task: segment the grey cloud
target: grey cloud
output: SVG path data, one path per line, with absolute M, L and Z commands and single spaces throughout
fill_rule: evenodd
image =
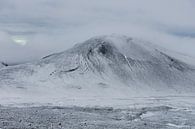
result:
M 177 51 L 195 56 L 195 52 L 189 51 L 193 45 L 194 39 L 195 17 L 193 12 L 195 12 L 195 3 L 191 0 L 148 0 L 146 1 L 140 0 L 78 0 L 28 0 L 0 0 L 0 60 L 12 63 L 29 61 L 34 60 L 51 53 L 66 50 L 75 44 L 93 36 L 116 33 L 142 38 L 156 43 L 163 46 Z M 16 35 L 25 37 L 28 41 L 26 46 L 20 46 L 14 43 L 11 38 Z M 181 46 L 185 46 L 185 50 L 177 45 Z

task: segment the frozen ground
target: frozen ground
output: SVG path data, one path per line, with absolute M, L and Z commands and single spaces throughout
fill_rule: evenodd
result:
M 64 105 L 56 106 L 49 104 L 42 104 L 50 106 L 43 106 L 35 104 L 23 104 L 17 105 L 17 104 L 6 106 L 0 106 L 0 128 L 5 129 L 195 129 L 195 109 L 194 96 L 175 96 L 169 97 L 157 97 L 139 98 L 123 99 L 103 100 L 111 103 L 101 103 L 96 100 L 89 100 L 85 103 L 92 104 L 88 106 L 80 103 L 81 106 L 76 106 Z M 77 105 L 79 105 L 76 100 Z M 94 101 L 94 103 L 91 102 Z
M 195 115 L 193 112 L 186 109 L 177 109 L 172 107 L 164 106 L 150 107 L 138 108 L 118 109 L 114 109 L 110 107 L 105 108 L 101 108 L 95 107 L 96 108 L 68 107 L 52 107 L 48 106 L 44 107 L 34 107 L 14 108 L 10 108 L 0 107 L 0 128 L 5 129 L 176 129 L 180 128 L 185 129 L 195 129 Z M 195 108 L 193 106 L 193 111 Z

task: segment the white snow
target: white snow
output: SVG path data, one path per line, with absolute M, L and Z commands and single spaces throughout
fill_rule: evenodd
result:
M 190 128 L 190 126 L 182 125 L 177 125 L 172 123 L 168 123 L 167 125 L 172 127 L 181 128 Z

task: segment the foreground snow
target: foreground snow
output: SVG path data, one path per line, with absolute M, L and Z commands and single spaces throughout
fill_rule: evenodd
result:
M 77 128 L 86 129 L 118 129 L 116 128 L 125 129 L 180 129 L 195 129 L 195 96 L 168 96 L 154 97 L 150 97 L 145 97 L 119 98 L 108 99 L 104 98 L 77 98 L 73 99 L 63 98 L 58 98 L 51 100 L 46 99 L 42 99 L 42 102 L 35 98 L 33 103 L 29 103 L 29 99 L 25 100 L 20 98 L 18 98 L 7 100 L 6 99 L 0 100 L 3 104 L 5 101 L 4 106 L 0 106 L 0 128 L 11 129 L 11 128 L 18 129 L 24 128 L 27 129 L 37 128 L 48 129 L 56 128 L 67 129 L 79 129 Z M 8 104 L 7 102 L 11 102 Z
M 178 128 L 187 129 L 191 129 L 195 128 L 195 113 L 187 109 L 178 109 L 173 107 L 165 106 L 147 107 L 139 108 L 116 109 L 109 107 L 103 107 L 105 108 L 97 107 L 92 108 L 88 107 L 60 107 L 54 106 L 56 107 L 49 107 L 45 106 L 43 107 L 34 107 L 16 108 L 12 108 L 0 107 L 1 112 L 0 113 L 0 128 L 10 128 L 19 129 L 23 128 L 28 129 L 36 128 L 47 129 L 57 128 L 64 129 L 114 129 L 118 128 L 123 129 L 153 129 L 151 128 L 158 129 L 180 129 Z M 195 107 L 192 107 L 191 110 L 195 110 Z

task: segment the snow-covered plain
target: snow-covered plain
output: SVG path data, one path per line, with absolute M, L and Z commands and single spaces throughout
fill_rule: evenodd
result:
M 186 129 L 193 129 L 195 126 L 195 114 L 192 114 L 191 112 L 184 109 L 177 110 L 174 108 L 167 106 L 146 107 L 142 108 L 133 108 L 119 109 L 115 109 L 111 107 L 106 107 L 102 108 L 96 107 L 91 108 L 87 107 L 60 107 L 56 106 L 52 107 L 42 106 L 41 107 L 15 108 L 1 108 L 0 117 L 1 121 L 0 122 L 0 127 L 5 128 L 10 128 L 19 129 L 23 128 L 28 129 L 36 128 L 47 129 L 80 129 L 179 129 L 177 128 Z
M 54 54 L 44 57 L 40 60 L 35 62 L 13 66 L 4 67 L 0 69 L 0 104 L 3 110 L 4 106 L 9 107 L 8 110 L 13 111 L 10 107 L 22 107 L 26 110 L 25 107 L 30 108 L 33 106 L 49 106 L 72 107 L 76 106 L 83 107 L 101 107 L 99 108 L 110 107 L 117 109 L 126 110 L 127 108 L 134 109 L 161 107 L 167 106 L 175 110 L 181 111 L 185 110 L 185 113 L 189 113 L 193 116 L 189 118 L 184 115 L 187 119 L 194 119 L 195 103 L 195 64 L 193 63 L 194 59 L 166 50 L 148 42 L 133 38 L 122 36 L 110 35 L 112 36 L 101 36 L 92 38 L 82 43 L 76 45 L 72 48 L 63 52 Z M 179 128 L 185 126 L 167 122 L 164 122 L 162 128 Z M 154 112 L 150 113 L 146 112 L 144 116 L 139 116 L 139 119 L 144 119 L 153 115 Z M 194 127 L 193 122 L 184 127 Z M 36 110 L 41 111 L 46 109 L 41 107 Z M 7 113 L 5 109 L 2 113 Z M 19 108 L 17 112 L 21 112 Z M 170 114 L 168 117 L 171 118 Z M 0 127 L 2 126 L 0 122 Z

